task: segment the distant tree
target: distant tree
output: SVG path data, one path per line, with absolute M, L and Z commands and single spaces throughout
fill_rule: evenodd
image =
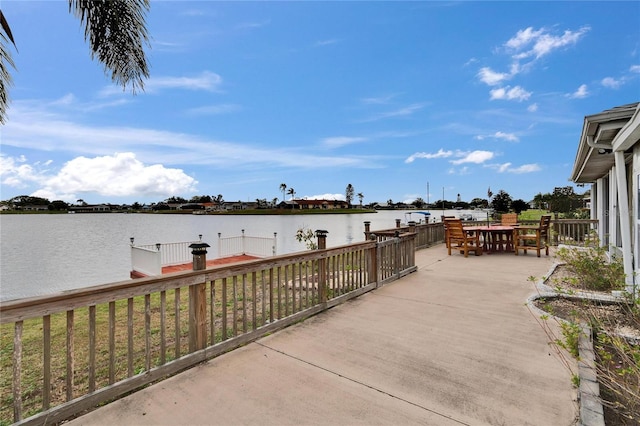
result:
M 212 202 L 212 200 L 210 196 L 208 195 L 196 195 L 191 198 L 189 202 L 194 203 L 208 203 Z
M 467 209 L 470 207 L 470 203 L 462 201 L 458 198 L 456 202 L 454 203 L 454 207 L 457 209 Z
M 472 199 L 470 203 L 469 203 L 471 207 L 478 208 L 487 208 L 489 204 L 488 200 L 480 198 L 476 198 Z
M 164 210 L 170 210 L 171 208 L 168 204 L 164 203 L 158 203 L 154 205 L 153 205 L 152 209 L 155 210 L 159 211 Z
M 351 206 L 351 202 L 354 196 L 355 191 L 353 186 L 351 185 L 353 184 L 348 184 L 345 190 L 345 198 L 347 203 L 350 208 Z
M 415 199 L 411 204 L 418 208 L 423 208 L 425 205 L 426 204 L 424 200 L 420 197 L 419 197 Z
M 15 205 L 17 207 L 21 207 L 29 205 L 36 205 L 47 206 L 51 203 L 48 199 L 44 198 L 25 195 L 22 195 L 11 198 L 8 203 Z
M 287 192 L 288 195 L 291 195 L 291 200 L 293 200 L 295 196 L 295 192 L 294 188 L 290 187 Z
M 523 200 L 521 199 L 515 199 L 517 200 L 513 200 L 511 204 L 511 208 L 515 213 L 519 214 L 523 211 L 525 211 L 529 209 L 529 204 Z
M 77 202 L 77 204 L 82 206 L 86 206 L 88 204 L 82 199 L 78 199 Z
M 68 210 L 69 204 L 61 200 L 53 200 L 49 205 L 49 210 L 56 211 L 64 211 Z
M 387 204 L 391 207 L 393 207 L 394 204 L 392 199 L 388 199 L 387 202 Z
M 222 204 L 224 201 L 222 194 L 219 194 L 212 200 L 218 204 Z
M 545 194 L 539 193 L 534 196 L 533 201 L 534 207 L 537 209 L 545 209 L 549 200 L 550 194 Z
M 575 193 L 573 187 L 569 186 L 564 187 L 556 187 L 550 197 L 550 210 L 554 212 L 565 213 L 569 213 L 582 207 L 582 197 Z
M 279 187 L 279 188 L 282 193 L 282 200 L 285 201 L 285 195 L 287 188 L 287 187 L 286 183 L 281 183 Z
M 493 198 L 491 205 L 496 212 L 500 213 L 504 213 L 509 212 L 511 206 L 512 200 L 511 196 L 504 190 L 500 190 Z
M 360 208 L 362 208 L 362 204 L 364 196 L 362 192 L 359 192 L 357 195 L 358 199 L 359 197 Z
M 142 207 L 139 202 L 134 202 L 131 206 L 132 210 L 136 211 L 141 209 Z
M 276 206 L 278 204 L 278 200 L 279 201 L 277 197 L 274 197 L 272 200 L 272 206 Z
M 168 198 L 165 200 L 164 201 L 165 204 L 184 204 L 188 202 L 186 199 L 178 196 L 173 196 L 169 198 Z

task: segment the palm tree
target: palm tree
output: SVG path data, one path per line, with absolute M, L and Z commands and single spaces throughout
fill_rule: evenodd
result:
M 281 192 L 282 192 L 283 196 L 282 201 L 285 201 L 285 192 L 287 188 L 287 185 L 285 183 L 281 183 L 279 187 Z
M 144 46 L 149 44 L 145 20 L 145 16 L 150 7 L 150 0 L 125 0 L 93 1 L 69 0 L 69 8 L 80 21 L 85 30 L 85 38 L 90 45 L 92 59 L 97 58 L 104 66 L 105 72 L 110 71 L 112 81 L 125 88 L 130 84 L 132 93 L 144 89 L 144 80 L 150 76 Z M 0 9 L 0 123 L 5 123 L 8 104 L 8 88 L 12 83 L 9 67 L 16 68 L 7 45 L 9 41 L 17 48 L 8 22 Z
M 364 196 L 362 192 L 361 192 L 357 194 L 357 196 L 359 199 L 360 204 L 360 208 L 362 208 L 362 204 Z
M 291 200 L 293 200 L 295 195 L 295 191 L 294 188 L 290 187 L 287 192 L 288 195 L 291 195 Z

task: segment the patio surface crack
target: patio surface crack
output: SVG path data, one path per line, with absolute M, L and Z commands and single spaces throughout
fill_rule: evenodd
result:
M 284 352 L 264 344 L 256 341 L 254 343 L 264 348 L 275 352 L 300 362 L 322 370 L 336 376 L 350 381 L 385 395 L 416 407 L 452 421 L 461 425 L 471 426 L 471 425 L 448 415 L 410 401 L 392 394 L 376 387 L 355 379 L 346 376 L 337 372 Z

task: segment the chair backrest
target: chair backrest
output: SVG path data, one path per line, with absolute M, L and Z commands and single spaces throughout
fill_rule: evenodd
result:
M 517 213 L 503 213 L 501 219 L 501 225 L 510 226 L 516 225 L 517 223 Z
M 541 236 L 546 237 L 547 235 L 551 220 L 551 216 L 549 215 L 545 215 L 541 217 L 539 227 L 541 231 Z
M 450 218 L 446 218 L 445 221 L 445 225 L 451 238 L 461 238 L 465 236 L 461 219 Z

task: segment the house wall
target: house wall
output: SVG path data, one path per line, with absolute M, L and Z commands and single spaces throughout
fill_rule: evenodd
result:
M 633 150 L 633 158 L 631 166 L 631 174 L 630 187 L 631 185 L 630 203 L 632 231 L 632 244 L 634 256 L 634 271 L 636 276 L 640 276 L 640 268 L 639 264 L 640 256 L 640 146 L 636 145 Z

